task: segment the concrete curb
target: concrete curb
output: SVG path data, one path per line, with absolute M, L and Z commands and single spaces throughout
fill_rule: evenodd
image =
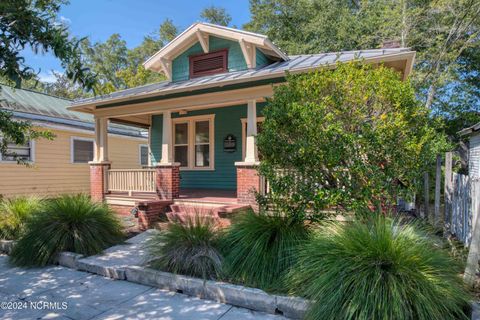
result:
M 5 254 L 10 254 L 15 244 L 15 241 L 13 240 L 0 240 L 0 252 L 7 253 Z
M 126 280 L 124 268 L 121 268 L 109 266 L 104 266 L 96 264 L 85 259 L 81 259 L 76 262 L 76 270 L 84 271 L 111 278 L 117 280 Z
M 84 257 L 83 255 L 71 252 L 60 252 L 57 257 L 56 262 L 59 265 L 70 268 L 74 269 L 78 269 L 78 260 Z
M 308 307 L 308 301 L 297 297 L 292 297 L 271 295 L 259 289 L 245 287 L 222 282 L 210 281 L 164 272 L 138 266 L 134 266 L 125 268 L 125 274 L 126 280 L 137 283 L 156 287 L 185 294 L 241 307 L 272 314 L 281 314 L 292 319 L 302 319 Z

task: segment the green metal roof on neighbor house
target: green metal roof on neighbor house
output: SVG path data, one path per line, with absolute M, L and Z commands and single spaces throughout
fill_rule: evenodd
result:
M 9 86 L 0 84 L 0 108 L 12 112 L 15 118 L 23 120 L 27 120 L 36 123 L 49 123 L 91 130 L 94 131 L 93 115 L 67 110 L 73 101 L 31 90 L 14 88 Z M 124 125 L 111 124 L 109 127 L 109 132 L 123 135 L 143 137 L 144 131 Z

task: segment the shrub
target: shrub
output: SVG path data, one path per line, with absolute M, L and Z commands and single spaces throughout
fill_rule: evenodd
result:
M 320 213 L 325 209 L 335 207 L 354 210 L 360 207 L 377 207 L 381 204 L 395 204 L 396 195 L 415 191 L 414 184 L 423 181 L 418 177 L 435 162 L 435 156 L 445 144 L 445 138 L 435 130 L 437 124 L 431 118 L 427 109 L 417 100 L 413 86 L 407 81 L 402 81 L 398 72 L 387 67 L 352 62 L 338 65 L 335 70 L 324 68 L 309 73 L 287 76 L 287 82 L 275 88 L 273 97 L 263 111 L 265 119 L 258 137 L 258 148 L 262 155 L 260 172 L 269 181 L 270 191 L 265 202 L 273 202 L 280 211 L 301 215 L 310 212 Z
M 167 230 L 152 237 L 147 243 L 147 247 L 149 262 L 152 268 L 189 276 L 201 277 L 205 279 L 214 279 L 219 277 L 221 273 L 222 256 L 217 249 L 218 231 L 215 227 L 214 221 L 205 216 L 196 215 L 184 217 L 185 222 L 175 222 L 170 224 Z
M 292 290 L 304 295 L 314 302 L 307 314 L 306 319 L 453 319 L 466 318 L 461 309 L 467 305 L 468 297 L 462 285 L 457 266 L 445 251 L 434 246 L 429 235 L 414 225 L 406 225 L 381 217 L 376 217 L 366 223 L 356 222 L 345 224 L 333 224 L 320 230 L 300 251 L 298 264 L 290 274 L 290 283 Z
M 240 282 L 246 285 L 260 288 L 271 291 L 284 291 L 284 276 L 296 261 L 297 248 L 300 243 L 308 238 L 309 231 L 303 222 L 277 213 L 272 214 L 262 213 L 256 214 L 251 210 L 244 214 L 240 215 L 230 228 L 222 241 L 225 258 L 224 267 L 226 275 L 234 281 Z
M 37 197 L 32 196 L 28 197 L 19 197 L 5 200 L 0 203 L 0 238 L 12 240 L 18 239 L 19 237 L 24 231 L 26 220 L 41 208 L 43 204 L 43 200 Z
M 123 236 L 120 223 L 106 204 L 92 202 L 87 195 L 64 195 L 48 201 L 42 209 L 28 220 L 26 226 L 26 231 L 16 244 L 11 256 L 14 263 L 21 266 L 37 265 L 42 266 L 53 262 L 57 254 L 62 251 L 70 251 L 85 255 L 91 255 L 99 253 L 104 249 L 122 240 Z

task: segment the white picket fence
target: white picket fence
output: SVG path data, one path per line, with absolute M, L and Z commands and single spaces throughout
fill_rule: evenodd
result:
M 445 221 L 447 229 L 467 246 L 469 246 L 472 238 L 473 226 L 477 212 L 473 209 L 478 207 L 480 200 L 480 180 L 476 179 L 472 179 L 467 175 L 453 173 L 452 182 L 452 190 L 450 214 L 447 214 Z

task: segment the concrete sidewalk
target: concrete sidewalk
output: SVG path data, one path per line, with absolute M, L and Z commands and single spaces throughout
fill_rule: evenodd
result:
M 26 269 L 16 268 L 9 265 L 7 256 L 0 255 L 0 319 L 10 319 L 14 320 L 29 319 L 161 319 L 230 320 L 234 319 L 285 320 L 286 318 L 279 316 L 265 314 L 214 302 L 124 281 L 110 279 L 84 272 L 57 266 L 37 269 Z M 46 301 L 52 305 L 43 305 Z M 23 308 L 17 311 L 12 308 Z

